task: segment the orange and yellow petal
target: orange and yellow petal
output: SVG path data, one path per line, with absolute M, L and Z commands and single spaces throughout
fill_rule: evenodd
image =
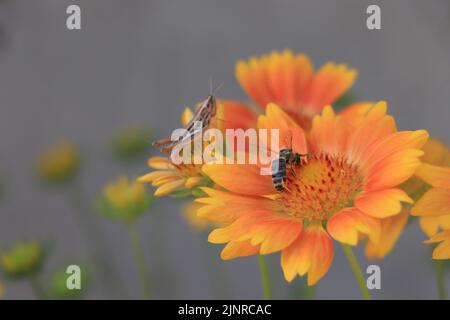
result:
M 233 206 L 227 207 L 222 206 L 218 205 L 207 205 L 203 204 L 197 211 L 197 215 L 202 218 L 221 224 L 227 224 L 231 223 L 244 213 L 248 212 L 248 208 L 242 209 L 242 207 Z
M 266 63 L 255 57 L 251 57 L 249 61 L 238 61 L 236 65 L 236 71 L 235 71 L 237 79 L 241 86 L 246 92 L 258 105 L 263 107 L 269 102 L 273 101 L 273 97 L 270 91 L 269 84 L 267 80 L 267 70 Z
M 277 102 L 291 109 L 295 109 L 300 104 L 306 88 L 313 78 L 313 67 L 309 57 L 303 54 L 295 55 L 289 50 L 284 50 L 282 53 L 272 52 L 269 58 L 268 66 L 269 82 L 275 99 L 271 101 Z
M 213 121 L 217 121 L 216 127 L 224 129 L 238 129 L 240 128 L 245 129 L 252 128 L 256 127 L 257 117 L 257 113 L 248 106 L 238 101 L 230 100 L 220 100 L 218 104 L 218 114 Z
M 304 130 L 284 111 L 277 105 L 273 103 L 269 103 L 265 111 L 265 114 L 258 117 L 258 129 L 278 129 L 279 131 L 280 148 L 292 148 L 296 152 L 303 154 L 307 153 L 307 144 Z
M 224 260 L 228 260 L 240 257 L 249 256 L 257 254 L 259 251 L 259 245 L 252 245 L 249 240 L 246 240 L 242 241 L 232 241 L 228 243 L 227 244 L 224 248 L 221 253 L 221 258 Z
M 257 165 L 237 164 L 230 165 L 222 164 L 206 164 L 202 166 L 202 171 L 215 182 L 215 183 L 228 190 L 239 194 L 248 195 L 266 195 L 273 194 L 274 190 L 271 177 L 266 175 L 261 175 L 260 169 Z
M 302 227 L 301 221 L 275 218 L 270 220 L 259 223 L 252 226 L 245 238 L 250 240 L 252 246 L 260 245 L 260 254 L 270 254 L 282 250 L 291 244 L 300 234 Z
M 424 146 L 423 148 L 424 154 L 422 161 L 429 164 L 433 165 L 446 166 L 450 166 L 450 146 L 438 139 L 434 138 L 430 138 Z
M 198 215 L 203 218 L 219 223 L 223 224 L 227 224 L 231 223 L 240 217 L 250 212 L 257 211 L 266 211 L 267 209 L 260 205 L 252 207 L 244 204 L 232 204 L 224 206 L 225 205 L 217 205 L 213 204 L 211 205 L 203 205 L 198 211 Z
M 353 84 L 357 75 L 357 70 L 348 68 L 346 64 L 336 64 L 332 62 L 329 62 L 320 68 L 305 90 L 305 93 L 302 99 L 302 103 L 310 109 L 314 113 L 320 112 L 322 108 L 326 105 L 332 104 L 335 101 L 347 91 Z
M 200 176 L 198 173 L 194 172 L 189 173 L 175 167 L 174 167 L 169 170 L 159 170 L 151 172 L 142 176 L 138 178 L 138 181 L 143 182 L 151 183 L 153 187 L 157 188 L 154 193 L 155 196 L 160 197 L 168 195 L 175 192 L 180 191 L 184 189 L 188 190 L 194 188 L 198 186 L 204 185 L 205 181 L 204 177 Z M 160 166 L 161 162 L 156 165 Z
M 199 231 L 208 230 L 212 229 L 212 228 L 217 226 L 217 224 L 213 223 L 207 219 L 200 217 L 197 213 L 199 209 L 201 206 L 201 204 L 194 202 L 188 202 L 183 205 L 182 212 L 183 216 L 192 228 Z
M 164 157 L 153 157 L 148 160 L 148 166 L 154 169 L 161 170 L 169 170 L 174 168 L 175 167 L 171 164 L 169 159 Z
M 310 83 L 313 77 L 313 67 L 309 59 L 306 55 L 294 55 L 289 49 L 282 52 L 273 52 L 259 58 L 253 57 L 246 61 L 240 60 L 236 65 L 236 77 L 241 86 L 252 99 L 260 106 L 264 108 L 269 102 L 281 103 L 284 107 L 293 109 L 299 103 L 307 85 Z
M 198 198 L 194 201 L 204 204 L 199 210 L 197 214 L 204 218 L 221 223 L 230 223 L 234 221 L 239 217 L 253 211 L 270 211 L 273 207 L 273 201 L 266 198 L 245 196 L 204 187 L 200 189 L 207 194 L 207 197 Z
M 441 167 L 428 164 L 424 163 L 419 167 L 415 173 L 416 176 L 432 186 L 440 188 L 450 189 L 450 167 Z
M 238 217 L 235 221 L 228 225 L 214 230 L 209 234 L 208 239 L 209 242 L 218 244 L 219 243 L 226 243 L 232 241 L 240 241 L 248 239 L 249 230 L 254 226 L 258 224 L 273 218 L 274 216 L 273 212 L 269 210 L 264 211 L 258 210 L 248 211 L 245 215 Z
M 333 103 L 352 86 L 357 75 L 356 70 L 348 68 L 345 64 L 336 64 L 330 61 L 320 68 L 316 74 L 308 57 L 302 54 L 296 56 L 289 49 L 282 52 L 275 52 L 259 57 L 253 57 L 246 61 L 238 61 L 236 68 L 236 76 L 241 86 L 252 99 L 260 106 L 264 108 L 268 103 L 273 102 L 279 104 L 285 111 L 311 116 L 321 111 L 324 106 Z
M 367 113 L 365 117 L 354 127 L 352 129 L 350 133 L 345 147 L 348 160 L 354 163 L 359 163 L 365 150 L 378 140 L 387 137 L 395 132 L 396 132 L 396 125 L 394 119 L 390 116 L 386 114 L 387 110 L 387 104 L 383 100 L 375 104 Z
M 307 284 L 310 286 L 316 284 L 326 273 L 330 268 L 333 257 L 333 244 L 330 238 L 325 231 L 320 225 L 312 225 L 302 230 L 298 238 L 288 247 L 282 250 L 281 259 L 281 264 L 285 278 L 289 283 L 298 275 L 302 276 L 308 273 Z
M 398 214 L 402 208 L 402 202 L 413 203 L 413 201 L 404 191 L 400 189 L 393 188 L 391 189 L 385 189 L 377 191 L 369 192 L 364 193 L 357 197 L 355 201 L 355 206 L 360 210 L 366 214 L 373 217 L 378 218 L 384 218 Z
M 381 161 L 405 149 L 421 149 L 424 145 L 429 137 L 428 132 L 424 130 L 418 130 L 414 131 L 404 131 L 396 132 L 382 139 L 380 139 L 367 148 L 360 158 L 360 166 L 364 171 L 368 172 L 373 168 Z
M 193 111 L 190 108 L 186 107 L 185 108 L 182 113 L 181 118 L 181 123 L 183 127 L 186 127 L 189 122 L 193 119 L 194 115 Z
M 390 253 L 396 243 L 408 221 L 409 215 L 408 211 L 404 210 L 404 211 L 397 215 L 379 220 L 380 222 L 380 235 L 378 241 L 369 240 L 366 245 L 365 252 L 367 258 L 372 260 L 377 259 L 382 259 L 389 253 Z
M 254 211 L 253 213 L 249 213 L 239 218 L 231 224 L 225 227 L 216 229 L 210 233 L 208 241 L 215 243 L 238 242 L 249 240 L 252 246 L 259 246 L 259 254 L 269 254 L 283 249 L 290 245 L 298 236 L 301 232 L 302 224 L 300 221 L 277 217 L 277 216 L 270 212 L 262 212 Z
M 351 128 L 342 116 L 337 116 L 331 106 L 326 106 L 320 115 L 314 116 L 311 130 L 309 134 L 309 142 L 311 146 L 311 150 L 316 154 L 325 153 L 332 155 L 342 155 L 345 150 L 349 133 Z
M 438 260 L 443 260 L 450 259 L 450 230 L 446 230 L 433 236 L 432 238 L 427 241 L 424 242 L 427 243 L 439 243 L 435 249 L 434 250 L 432 256 L 433 259 Z
M 198 185 L 203 183 L 204 182 L 204 178 L 200 176 L 195 176 L 197 177 L 188 177 L 185 182 L 185 187 L 189 189 L 190 189 Z
M 431 237 L 437 233 L 442 230 L 450 230 L 450 215 L 445 215 L 441 216 L 424 216 L 420 217 L 419 222 L 419 224 L 424 233 L 429 237 Z
M 172 193 L 178 190 L 182 189 L 185 183 L 185 179 L 179 179 L 174 181 L 168 182 L 160 186 L 155 190 L 154 195 L 157 197 L 161 197 Z
M 173 174 L 169 175 L 155 179 L 152 183 L 152 186 L 157 187 L 159 187 L 170 182 L 172 182 L 176 180 L 181 180 L 185 181 L 185 179 L 176 174 Z
M 373 102 L 364 101 L 360 102 L 354 103 L 346 107 L 338 113 L 341 115 L 345 118 L 352 123 L 357 124 L 368 112 L 373 107 L 375 103 Z
M 327 231 L 334 239 L 342 243 L 353 245 L 357 245 L 361 234 L 367 235 L 372 241 L 377 242 L 380 236 L 380 225 L 378 220 L 368 216 L 356 208 L 348 208 L 332 216 L 327 223 Z
M 139 181 L 144 182 L 152 182 L 158 179 L 167 177 L 172 176 L 174 175 L 174 171 L 170 170 L 161 170 L 159 171 L 154 171 L 144 175 L 138 178 Z
M 415 172 L 421 163 L 419 157 L 423 155 L 423 151 L 416 149 L 407 149 L 396 152 L 382 160 L 372 167 L 370 173 L 368 173 L 366 181 L 366 190 L 379 190 L 384 188 L 388 188 L 399 185 L 409 179 Z
M 411 214 L 417 216 L 435 216 L 450 215 L 450 189 L 432 188 L 425 193 L 415 204 L 411 210 Z

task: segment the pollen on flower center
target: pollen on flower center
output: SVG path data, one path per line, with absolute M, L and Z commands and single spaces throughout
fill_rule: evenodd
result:
M 345 158 L 326 155 L 315 155 L 303 160 L 300 165 L 287 168 L 286 185 L 278 200 L 282 207 L 284 212 L 293 217 L 305 219 L 312 221 L 322 221 L 328 219 L 335 213 L 348 206 L 352 205 L 354 197 L 362 190 L 362 185 L 363 179 L 356 166 L 348 163 Z

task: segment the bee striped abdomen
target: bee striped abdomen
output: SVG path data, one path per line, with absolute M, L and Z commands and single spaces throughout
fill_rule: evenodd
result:
M 272 181 L 274 186 L 276 190 L 280 192 L 285 189 L 286 184 L 287 164 L 291 167 L 301 165 L 301 157 L 306 155 L 293 152 L 292 149 L 281 149 L 279 153 L 279 158 L 272 160 L 271 167 Z
M 286 178 L 286 160 L 287 159 L 279 157 L 281 158 L 273 159 L 272 162 L 272 167 L 271 165 L 272 173 L 272 181 L 274 186 L 276 190 L 281 191 L 285 190 L 283 184 Z

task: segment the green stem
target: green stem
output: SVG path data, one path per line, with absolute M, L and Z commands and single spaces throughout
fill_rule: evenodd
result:
M 45 291 L 42 287 L 36 276 L 33 276 L 29 278 L 30 284 L 38 300 L 44 300 L 46 299 L 46 295 Z
M 305 292 L 305 296 L 306 300 L 314 300 L 315 296 L 315 288 L 314 286 L 310 286 L 306 285 Z
M 299 278 L 294 284 L 293 293 L 293 299 L 302 300 L 314 300 L 315 296 L 315 287 L 313 286 L 308 286 L 306 282 L 303 278 Z
M 263 292 L 263 298 L 266 300 L 270 300 L 272 297 L 270 286 L 270 278 L 268 270 L 267 264 L 263 255 L 258 255 L 258 260 L 261 276 L 261 280 Z
M 367 287 L 365 278 L 360 266 L 350 246 L 342 243 L 342 247 L 345 255 L 349 263 L 354 274 L 356 280 L 358 284 L 363 299 L 367 300 L 371 300 L 371 295 Z
M 144 297 L 146 299 L 150 299 L 151 295 L 150 284 L 150 279 L 147 270 L 147 266 L 145 260 L 144 252 L 142 246 L 139 236 L 138 230 L 135 221 L 128 224 L 129 235 L 132 245 L 133 252 L 136 264 L 138 268 L 142 286 Z
M 436 269 L 435 270 L 436 276 L 436 280 L 438 291 L 438 295 L 440 300 L 446 300 L 445 280 L 445 272 L 444 265 L 443 261 L 439 260 L 437 260 L 436 262 L 435 260 L 435 265 Z
M 227 270 L 225 270 L 223 263 L 217 259 L 216 251 L 212 251 L 216 249 L 204 240 L 206 235 L 203 231 L 198 233 L 201 237 L 200 245 L 204 251 L 205 257 L 208 261 L 207 270 L 208 275 L 210 279 L 212 291 L 215 293 L 217 299 L 230 299 L 231 294 L 229 286 L 230 283 L 227 278 Z
M 111 249 L 103 232 L 97 218 L 93 213 L 90 205 L 90 201 L 81 187 L 78 181 L 74 181 L 69 187 L 67 191 L 68 201 L 73 208 L 72 213 L 75 220 L 87 246 L 89 256 L 94 265 L 95 273 L 104 287 L 107 295 L 115 298 L 119 298 L 126 295 L 123 286 L 118 277 L 111 263 Z

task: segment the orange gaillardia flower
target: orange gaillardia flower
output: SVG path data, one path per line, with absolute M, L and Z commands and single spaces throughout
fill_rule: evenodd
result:
M 153 157 L 148 160 L 148 164 L 151 168 L 157 170 L 140 177 L 139 181 L 152 183 L 153 186 L 157 188 L 154 194 L 157 198 L 171 194 L 175 196 L 187 196 L 197 192 L 199 187 L 207 185 L 210 181 L 201 173 L 201 165 L 193 163 L 189 164 L 175 164 L 170 161 L 170 158 L 164 157 Z M 218 101 L 216 114 L 212 119 L 209 127 L 224 130 L 232 128 L 241 128 L 246 129 L 256 125 L 256 115 L 249 109 L 238 101 L 233 101 L 228 100 L 224 101 Z M 182 126 L 185 127 L 194 115 L 191 109 L 186 107 L 182 114 L 181 119 Z
M 253 57 L 246 61 L 239 61 L 236 65 L 236 76 L 241 86 L 246 92 L 260 107 L 265 108 L 268 103 L 275 103 L 279 105 L 305 128 L 313 116 L 321 112 L 326 105 L 332 104 L 346 92 L 353 84 L 357 75 L 357 70 L 348 68 L 346 64 L 337 64 L 333 62 L 328 62 L 315 72 L 312 64 L 308 56 L 304 54 L 295 55 L 288 48 L 282 52 L 275 51 L 260 57 Z
M 440 167 L 427 164 L 422 164 L 416 172 L 416 176 L 420 178 L 427 183 L 432 186 L 417 202 L 412 209 L 411 214 L 430 219 L 426 222 L 431 230 L 427 233 L 432 236 L 426 243 L 437 243 L 441 242 L 435 249 L 432 254 L 433 259 L 450 259 L 450 167 Z M 443 229 L 444 231 L 436 233 L 439 229 Z
M 209 241 L 213 243 L 227 243 L 221 254 L 222 259 L 228 259 L 256 254 L 268 254 L 281 251 L 281 264 L 286 281 L 291 281 L 298 275 L 308 274 L 307 285 L 313 285 L 326 274 L 333 260 L 333 245 L 332 238 L 344 244 L 357 245 L 361 238 L 367 237 L 369 242 L 380 239 L 381 219 L 401 213 L 402 202 L 412 202 L 411 198 L 397 187 L 412 175 L 420 164 L 419 158 L 422 154 L 421 148 L 428 138 L 428 134 L 425 130 L 411 131 L 397 131 L 394 119 L 386 113 L 387 107 L 385 102 L 378 102 L 362 118 L 354 122 L 341 115 L 336 115 L 331 106 L 325 107 L 321 114 L 314 117 L 309 135 L 279 106 L 270 103 L 266 108 L 266 114 L 259 117 L 258 128 L 276 129 L 291 133 L 293 151 L 306 155 L 299 164 L 287 168 L 285 188 L 280 192 L 276 191 L 270 176 L 260 175 L 260 165 L 239 165 L 205 164 L 203 170 L 220 189 L 201 188 L 208 195 L 195 201 L 205 204 L 197 214 L 223 225 L 209 234 Z

